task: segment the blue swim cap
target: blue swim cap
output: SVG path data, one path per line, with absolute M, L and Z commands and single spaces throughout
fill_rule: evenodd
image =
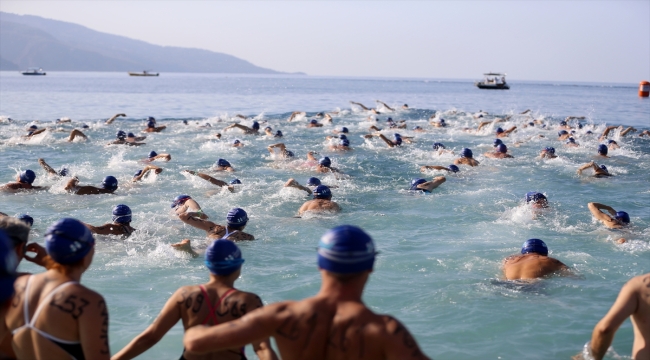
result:
M 357 227 L 349 225 L 341 225 L 330 230 L 321 237 L 318 246 L 318 264 L 319 268 L 333 273 L 344 274 L 349 274 L 372 270 L 376 254 L 374 243 L 370 236 L 361 229 Z
M 344 133 L 348 133 L 349 131 L 347 127 L 342 127 L 340 130 L 340 132 Z
M 260 126 L 258 122 L 256 121 L 254 121 L 252 125 L 252 129 L 257 130 L 259 130 Z
M 310 177 L 307 181 L 307 186 L 317 186 L 321 185 L 321 181 L 318 178 L 314 177 Z
M 496 138 L 493 142 L 493 146 L 496 147 L 501 144 L 503 144 L 503 141 L 502 140 L 497 138 L 497 140 Z
M 588 134 L 593 134 L 593 132 L 589 130 L 585 133 Z
M 448 170 L 455 173 L 458 172 L 459 172 L 459 167 L 453 164 L 452 164 L 448 166 Z
M 561 121 L 560 124 L 562 126 L 566 126 L 567 125 L 566 121 Z
M 157 156 L 158 155 L 155 151 L 151 151 L 148 156 L 149 158 L 150 159 Z
M 344 139 L 348 139 L 346 135 L 344 134 L 340 134 L 339 137 L 339 139 L 344 140 Z
M 398 133 L 394 133 L 394 138 L 396 139 L 400 138 L 401 140 L 401 135 Z
M 150 122 L 147 123 L 147 127 L 150 128 L 155 128 L 155 122 L 148 121 Z
M 0 304 L 2 304 L 13 296 L 14 292 L 14 284 L 16 277 L 16 268 L 18 264 L 15 251 L 9 239 L 4 230 L 0 229 Z
M 602 144 L 601 143 L 598 147 L 597 152 L 602 155 L 607 155 L 608 151 L 608 149 L 606 145 Z
M 283 135 L 281 131 L 279 130 L 277 130 L 275 135 L 273 136 L 276 137 L 283 137 Z
M 249 220 L 246 211 L 240 208 L 233 208 L 228 212 L 227 217 L 227 224 L 231 226 L 242 226 L 246 225 L 247 221 Z
M 571 134 L 575 134 L 577 132 L 575 130 L 571 130 L 570 132 Z
M 231 165 L 227 160 L 223 159 L 218 159 L 218 161 L 214 164 L 218 167 L 231 167 Z
M 86 124 L 84 124 L 83 123 L 82 128 L 86 129 L 90 127 Z
M 26 224 L 31 227 L 33 225 L 34 219 L 30 216 L 26 214 L 22 214 L 17 217 L 17 218 Z
M 533 126 L 536 124 L 533 122 L 529 122 L 528 124 L 529 126 Z
M 313 191 L 313 198 L 316 199 L 327 199 L 331 197 L 332 195 L 331 191 L 328 186 L 322 185 L 318 185 Z
M 608 170 L 606 166 L 604 165 L 600 165 L 600 168 L 605 171 L 608 172 Z
M 558 136 L 561 136 L 566 135 L 569 133 L 565 130 L 562 130 L 558 132 Z
M 149 116 L 147 119 L 150 123 L 151 122 L 155 123 L 156 121 L 154 117 Z
M 116 137 L 121 140 L 124 140 L 126 137 L 126 133 L 124 131 L 120 130 L 116 133 Z
M 73 263 L 83 259 L 88 253 L 95 243 L 95 241 L 89 229 L 82 223 L 76 219 L 68 218 L 64 218 L 52 224 L 47 230 L 45 237 L 45 247 L 49 256 L 58 263 L 63 265 Z
M 434 144 L 433 142 L 433 148 L 434 150 L 445 149 L 445 148 L 444 144 L 439 142 L 435 142 Z
M 294 157 L 295 155 L 292 151 L 285 149 L 284 153 L 283 153 L 285 157 Z
M 538 239 L 529 239 L 522 245 L 521 254 L 536 253 L 544 256 L 548 256 L 548 249 L 546 245 L 542 240 Z
M 392 122 L 393 121 L 392 117 L 388 117 L 387 120 L 387 122 Z
M 32 184 L 35 180 L 36 176 L 36 174 L 31 170 L 28 169 L 22 172 L 21 172 L 19 176 L 20 182 Z
M 38 129 L 39 128 L 35 125 L 32 125 L 28 128 L 34 130 Z
M 107 190 L 114 191 L 118 188 L 118 181 L 115 177 L 111 176 L 107 176 L 103 179 L 102 184 L 102 188 Z
M 445 119 L 441 118 L 439 122 L 442 124 L 446 123 L 445 122 Z
M 555 149 L 552 147 L 546 147 L 545 150 L 546 152 L 551 154 L 555 154 Z
M 341 139 L 339 145 L 342 146 L 348 147 L 350 144 L 348 139 Z
M 499 126 L 496 130 L 496 133 L 499 134 L 504 132 L 504 130 L 500 127 Z
M 178 195 L 178 196 L 174 198 L 172 205 L 171 203 L 171 208 L 174 208 L 180 205 L 186 201 L 187 200 L 192 198 L 188 195 L 184 194 L 181 195 Z
M 467 148 L 463 148 L 461 151 L 461 157 L 467 158 L 471 158 L 473 157 L 473 153 L 472 153 L 471 149 Z
M 272 128 L 269 126 L 268 126 L 264 128 L 265 131 L 269 130 L 267 131 L 272 131 Z
M 62 167 L 60 171 L 58 173 L 59 176 L 67 176 L 69 172 L 68 168 Z
M 118 204 L 120 205 L 115 206 L 112 211 L 112 218 L 113 222 L 124 224 L 130 223 L 132 220 L 132 214 L 131 210 L 128 206 L 123 204 Z
M 583 127 L 584 126 L 580 123 L 578 123 L 578 129 L 582 129 Z
M 317 120 L 315 119 L 311 119 L 310 122 L 310 124 L 317 124 Z
M 507 147 L 506 145 L 502 143 L 503 144 L 499 144 L 496 148 L 496 150 L 500 153 L 506 153 L 507 151 Z
M 187 120 L 183 120 L 183 122 L 182 120 L 183 124 L 188 125 L 188 124 Z
M 426 180 L 422 178 L 416 178 L 411 181 L 411 185 L 410 190 L 416 191 L 417 190 L 422 190 L 417 187 L 417 186 L 421 184 L 426 183 Z
M 419 130 L 423 129 L 419 126 L 415 126 L 414 128 L 413 126 L 413 130 Z
M 127 134 L 128 139 L 129 138 L 134 138 L 136 137 L 134 133 L 130 132 Z
M 242 257 L 241 252 L 237 245 L 232 241 L 225 239 L 218 239 L 211 243 L 209 247 L 207 248 L 205 256 L 205 264 L 213 275 L 225 276 L 231 274 L 240 268 L 245 261 Z
M 241 143 L 239 139 L 236 139 L 232 141 L 233 145 L 236 145 Z
M 566 142 L 566 144 L 573 143 L 575 143 L 575 139 L 573 137 L 569 137 Z
M 538 192 L 529 192 L 527 193 L 526 194 L 526 202 L 528 203 L 530 202 L 537 203 L 541 201 L 547 200 L 547 198 L 542 194 Z
M 142 174 L 142 170 L 138 170 L 138 172 L 137 170 L 133 177 L 135 178 L 136 177 L 140 176 Z
M 630 223 L 630 218 L 628 213 L 624 211 L 617 211 L 616 214 L 615 218 L 620 221 L 627 224 L 628 223 Z
M 617 144 L 616 141 L 615 141 L 611 139 L 610 139 L 606 142 L 609 144 Z
M 236 178 L 234 179 L 232 179 L 229 183 L 229 184 L 234 185 L 238 184 L 242 184 L 240 180 Z
M 321 166 L 330 167 L 331 163 L 331 161 L 329 157 L 324 157 L 320 159 L 319 158 L 319 163 Z

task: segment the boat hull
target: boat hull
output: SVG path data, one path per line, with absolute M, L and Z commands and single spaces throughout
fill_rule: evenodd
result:
M 155 77 L 159 76 L 159 73 L 135 73 L 129 72 L 128 74 L 131 76 L 155 76 Z
M 39 73 L 23 72 L 22 71 L 22 75 L 31 76 L 45 76 L 46 74 L 45 72 Z
M 486 89 L 503 90 L 507 90 L 509 89 L 509 85 L 507 84 L 487 84 L 480 82 L 474 84 L 480 89 Z

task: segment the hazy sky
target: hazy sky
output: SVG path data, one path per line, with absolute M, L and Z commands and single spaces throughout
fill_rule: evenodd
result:
M 260 66 L 286 72 L 303 72 L 312 75 L 451 78 L 473 79 L 488 71 L 507 72 L 510 79 L 527 80 L 637 83 L 642 80 L 650 80 L 650 0 L 636 1 L 361 1 L 304 1 L 57 1 L 1 0 L 0 11 L 20 14 L 28 14 L 80 24 L 95 30 L 129 37 L 160 45 L 203 48 L 236 56 Z

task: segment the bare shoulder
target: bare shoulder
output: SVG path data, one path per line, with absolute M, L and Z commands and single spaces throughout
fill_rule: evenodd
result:
M 635 290 L 643 292 L 646 292 L 650 293 L 650 273 L 645 273 L 647 274 L 640 275 L 635 277 L 631 279 L 626 283 L 626 287 L 631 287 Z
M 387 353 L 393 353 L 394 351 L 398 351 L 400 359 L 428 359 L 428 357 L 422 353 L 415 339 L 405 326 L 397 319 L 389 315 L 380 315 L 385 327 L 385 336 L 384 340 L 387 347 Z

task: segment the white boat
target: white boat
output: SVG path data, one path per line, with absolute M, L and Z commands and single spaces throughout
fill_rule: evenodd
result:
M 475 82 L 475 86 L 476 86 L 480 89 L 493 89 L 506 90 L 510 88 L 505 79 L 506 73 L 494 73 L 490 72 L 484 74 L 484 79 L 481 81 Z
M 154 73 L 144 70 L 146 71 L 138 72 L 129 72 L 127 73 L 131 76 L 159 76 L 159 73 Z
M 22 72 L 23 75 L 46 75 L 46 72 L 43 71 L 42 68 L 32 67 L 30 68 L 29 68 L 25 71 Z

